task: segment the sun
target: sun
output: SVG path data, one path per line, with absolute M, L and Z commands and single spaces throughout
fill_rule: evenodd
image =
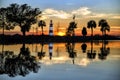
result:
M 60 36 L 65 36 L 65 33 L 63 32 L 58 32 L 57 35 Z

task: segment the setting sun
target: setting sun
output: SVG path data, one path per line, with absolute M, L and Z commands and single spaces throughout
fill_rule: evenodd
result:
M 58 32 L 57 35 L 60 36 L 65 36 L 65 33 L 63 32 Z

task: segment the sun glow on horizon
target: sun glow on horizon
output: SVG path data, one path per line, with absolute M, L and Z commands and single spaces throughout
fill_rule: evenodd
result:
M 63 32 L 58 32 L 57 35 L 60 36 L 65 36 L 65 33 Z

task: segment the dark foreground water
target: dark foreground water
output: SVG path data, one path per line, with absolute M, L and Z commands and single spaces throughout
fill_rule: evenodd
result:
M 92 42 L 72 43 L 55 43 L 43 44 L 45 43 L 37 44 L 24 44 L 6 45 L 0 45 L 1 52 L 0 53 L 0 80 L 120 80 L 120 41 L 94 41 L 96 42 Z

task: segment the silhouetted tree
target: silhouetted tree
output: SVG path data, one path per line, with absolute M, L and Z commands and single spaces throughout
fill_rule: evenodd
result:
M 0 8 L 0 28 L 4 29 L 3 30 L 3 36 L 4 34 L 4 30 L 7 30 L 14 29 L 14 26 L 13 28 L 14 24 L 10 24 L 6 18 L 8 10 L 6 9 L 8 8 Z
M 82 31 L 82 35 L 85 36 L 87 35 L 87 32 L 86 27 L 83 27 Z
M 86 51 L 87 45 L 84 43 L 81 45 L 81 48 L 84 54 Z
M 41 43 L 41 50 L 42 51 L 38 52 L 38 55 L 39 59 L 42 59 L 42 57 L 45 57 L 45 52 L 43 52 L 43 49 L 44 43 Z
M 90 20 L 87 24 L 87 28 L 91 28 L 91 35 L 93 38 L 93 28 L 96 28 L 96 22 L 94 20 Z
M 73 60 L 73 65 L 74 63 L 74 59 L 77 55 L 76 56 L 76 51 L 74 50 L 75 48 L 75 43 L 67 43 L 66 45 L 66 49 L 69 54 L 69 57 L 73 59 L 72 62 Z
M 93 40 L 91 40 L 91 50 L 88 50 L 87 55 L 88 58 L 91 59 L 95 59 L 96 55 L 96 52 L 97 51 L 93 50 Z
M 18 57 L 21 58 L 25 59 L 23 58 L 27 57 L 30 57 L 30 51 L 28 47 L 26 48 L 25 44 L 23 42 L 22 48 L 21 46 L 20 52 Z
M 69 23 L 69 26 L 66 33 L 67 36 L 72 36 L 70 35 L 74 36 L 75 34 L 75 33 L 74 29 L 77 28 L 77 23 L 74 21 L 73 21 Z
M 99 25 L 97 25 L 101 27 L 100 31 L 101 29 L 102 35 L 106 36 L 104 35 L 106 35 L 106 31 L 110 32 L 108 31 L 110 31 L 110 27 L 108 23 L 105 19 L 101 19 L 99 22 Z
M 100 49 L 100 53 L 98 55 L 99 59 L 103 60 L 106 59 L 106 58 L 110 52 L 110 48 L 105 46 L 108 44 L 108 41 L 102 40 L 102 47 Z
M 43 27 L 47 25 L 46 24 L 45 21 L 41 20 L 40 20 L 38 24 L 39 27 L 41 27 L 42 33 L 43 36 Z
M 21 30 L 21 31 L 23 34 L 23 36 L 27 35 L 25 33 L 30 30 L 31 25 L 35 23 L 36 23 L 36 16 L 37 16 L 42 12 L 37 8 L 32 8 L 26 4 L 20 5 L 19 5 L 15 3 L 16 4 L 11 4 L 7 9 L 8 12 L 6 18 L 7 18 L 9 22 L 14 23 L 16 23 L 16 25 L 20 26 Z

